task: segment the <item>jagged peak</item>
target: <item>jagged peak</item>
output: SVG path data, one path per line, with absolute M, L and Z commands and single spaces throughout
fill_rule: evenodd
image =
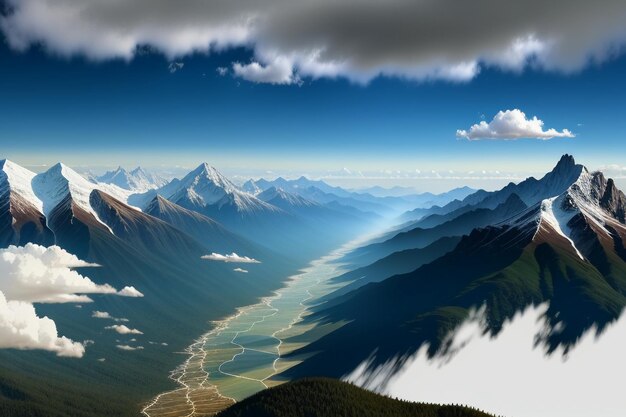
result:
M 572 155 L 565 153 L 567 154 L 562 155 L 562 156 L 555 167 L 564 166 L 575 166 L 576 164 L 575 159 Z

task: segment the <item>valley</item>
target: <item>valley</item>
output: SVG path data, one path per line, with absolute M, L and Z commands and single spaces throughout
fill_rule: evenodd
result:
M 341 266 L 335 262 L 365 239 L 361 238 L 347 244 L 326 256 L 312 262 L 309 266 L 290 278 L 284 287 L 278 290 L 271 296 L 263 298 L 259 303 L 239 308 L 236 314 L 214 323 L 214 327 L 185 350 L 190 357 L 169 375 L 180 387 L 174 390 L 160 394 L 143 409 L 142 413 L 148 417 L 183 416 L 202 416 L 209 415 L 262 390 L 283 382 L 272 377 L 294 365 L 294 361 L 285 361 L 281 356 L 305 345 L 309 342 L 299 337 L 312 328 L 301 324 L 302 318 L 308 314 L 308 307 L 315 304 L 318 299 L 345 285 L 335 283 L 330 279 L 341 273 Z

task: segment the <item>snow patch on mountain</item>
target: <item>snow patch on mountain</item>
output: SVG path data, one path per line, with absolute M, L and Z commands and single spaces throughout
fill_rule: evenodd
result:
M 578 212 L 574 210 L 570 211 L 563 209 L 563 202 L 564 196 L 560 196 L 544 200 L 541 204 L 541 219 L 539 227 L 541 228 L 544 221 L 545 222 L 550 225 L 551 229 L 555 231 L 570 242 L 573 248 L 581 259 L 584 259 L 583 255 L 579 251 L 571 237 L 571 229 L 567 224 L 574 216 Z

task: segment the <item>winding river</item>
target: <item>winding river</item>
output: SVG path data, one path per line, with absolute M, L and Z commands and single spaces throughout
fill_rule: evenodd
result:
M 341 265 L 334 262 L 367 238 L 361 238 L 347 244 L 328 255 L 314 261 L 297 275 L 290 277 L 285 286 L 256 304 L 239 308 L 235 314 L 215 323 L 212 329 L 187 348 L 188 359 L 169 375 L 179 385 L 177 389 L 159 394 L 141 412 L 148 417 L 195 417 L 212 415 L 233 403 L 278 383 L 270 378 L 294 365 L 281 357 L 302 346 L 307 342 L 293 342 L 293 337 L 304 334 L 309 328 L 302 323 L 302 319 L 308 312 L 308 306 L 315 304 L 315 300 L 345 284 L 330 283 L 330 279 L 340 274 Z

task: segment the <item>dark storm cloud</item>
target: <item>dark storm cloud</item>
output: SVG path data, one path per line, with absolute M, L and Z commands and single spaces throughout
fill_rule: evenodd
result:
M 138 45 L 149 44 L 172 58 L 194 52 L 251 44 L 255 48 L 256 60 L 249 69 L 241 63 L 234 74 L 260 82 L 286 83 L 304 76 L 343 76 L 365 82 L 381 73 L 417 79 L 436 78 L 467 80 L 475 76 L 482 66 L 490 65 L 512 70 L 521 70 L 531 62 L 536 66 L 550 70 L 571 71 L 579 69 L 592 60 L 600 61 L 620 52 L 625 40 L 626 1 L 620 0 L 604 0 L 593 2 L 578 0 L 539 1 L 453 0 L 346 0 L 341 2 L 326 0 L 299 1 L 275 0 L 132 0 L 7 0 L 13 9 L 1 22 L 2 28 L 12 47 L 23 48 L 35 42 L 42 42 L 52 51 L 63 54 L 83 54 L 95 59 L 117 57 L 132 58 Z M 287 62 L 294 74 L 286 68 Z

